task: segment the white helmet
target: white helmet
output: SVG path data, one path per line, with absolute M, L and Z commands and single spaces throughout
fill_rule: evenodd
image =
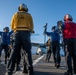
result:
M 66 14 L 64 17 L 64 21 L 68 20 L 72 21 L 73 19 L 71 15 L 70 14 Z
M 20 4 L 20 6 L 18 8 L 19 11 L 24 11 L 28 12 L 28 9 L 26 4 Z

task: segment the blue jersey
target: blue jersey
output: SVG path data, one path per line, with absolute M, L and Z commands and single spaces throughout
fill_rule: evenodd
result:
M 51 36 L 51 40 L 54 41 L 59 41 L 60 43 L 60 36 L 58 32 L 56 31 L 52 31 L 54 32 L 45 32 L 45 34 L 48 34 L 46 35 Z
M 1 44 L 8 45 L 10 44 L 10 35 L 14 32 L 12 31 L 10 32 L 0 32 L 1 38 Z

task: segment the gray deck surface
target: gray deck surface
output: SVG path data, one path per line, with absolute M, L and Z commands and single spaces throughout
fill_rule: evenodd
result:
M 66 70 L 65 58 L 64 57 L 61 57 L 61 66 L 59 68 L 57 68 L 54 66 L 53 57 L 51 56 L 50 61 L 49 62 L 45 61 L 46 58 L 46 56 L 43 57 L 38 63 L 34 65 L 34 75 L 64 75 L 64 73 Z M 35 60 L 40 57 L 40 55 L 32 55 L 33 62 Z M 22 71 L 19 71 L 15 73 L 13 75 L 27 75 L 27 74 L 23 74 Z M 1 72 L 1 69 L 3 71 L 0 65 L 0 72 Z M 23 67 L 21 65 L 23 64 L 20 64 L 21 68 Z M 2 73 L 0 73 L 0 75 L 4 75 Z M 4 59 L 1 60 L 4 62 Z M 1 65 L 1 64 L 0 64 Z M 4 70 L 5 70 L 5 69 Z M 5 72 L 5 71 L 4 71 Z M 7 74 L 6 75 L 7 75 Z

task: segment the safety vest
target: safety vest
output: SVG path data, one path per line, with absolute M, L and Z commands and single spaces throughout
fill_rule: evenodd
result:
M 69 38 L 76 38 L 76 23 L 69 21 L 68 21 L 64 22 L 64 24 L 63 35 L 64 39 Z

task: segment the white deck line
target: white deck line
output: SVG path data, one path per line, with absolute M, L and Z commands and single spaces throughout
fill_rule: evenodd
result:
M 37 64 L 44 56 L 44 55 L 40 57 L 33 61 L 33 66 Z

